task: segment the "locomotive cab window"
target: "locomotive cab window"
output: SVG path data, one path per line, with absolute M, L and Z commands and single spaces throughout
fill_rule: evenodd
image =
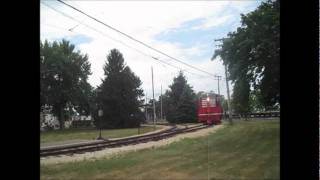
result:
M 201 107 L 207 107 L 208 106 L 208 102 L 206 98 L 201 98 Z
M 210 98 L 209 105 L 210 103 L 210 107 L 216 107 L 216 99 L 212 98 Z

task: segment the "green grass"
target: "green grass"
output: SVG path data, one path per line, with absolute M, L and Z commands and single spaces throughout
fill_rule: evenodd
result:
M 41 140 L 41 144 L 47 144 L 66 141 L 75 140 L 91 140 L 95 139 L 98 135 L 99 131 L 95 129 L 86 130 L 80 129 L 65 129 L 63 130 L 58 130 L 45 132 L 41 132 L 40 138 Z M 138 129 L 136 128 L 129 128 L 127 129 L 118 129 L 106 130 L 102 130 L 102 136 L 105 138 L 117 138 L 129 136 L 138 134 Z M 154 130 L 153 127 L 145 126 L 144 126 L 140 128 L 140 134 L 149 132 Z M 156 130 L 158 129 L 160 128 L 156 128 Z
M 213 180 L 222 179 L 244 179 L 248 180 L 273 179 L 280 179 L 280 153 L 279 120 L 275 120 L 257 121 L 252 120 L 236 122 L 232 126 L 226 125 L 226 127 L 206 137 L 191 139 L 187 139 L 156 149 L 133 152 L 109 159 L 101 159 L 93 161 L 84 161 L 75 163 L 71 163 L 48 165 L 41 165 L 40 169 L 41 175 L 41 179 L 144 179 L 148 180 L 159 179 L 196 179 L 194 180 L 207 179 Z

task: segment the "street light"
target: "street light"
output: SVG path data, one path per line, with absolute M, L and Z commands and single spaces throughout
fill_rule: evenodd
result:
M 101 108 L 100 102 L 98 102 L 97 106 L 98 104 L 98 111 L 99 125 L 99 136 L 95 139 L 100 140 L 105 140 L 101 135 L 101 121 L 103 114 L 103 110 Z M 101 91 L 100 87 L 99 89 L 98 87 L 97 92 L 100 93 Z
M 103 115 L 103 110 L 101 109 L 98 110 L 99 122 L 99 135 L 97 139 L 98 140 L 104 140 L 101 135 L 101 119 Z

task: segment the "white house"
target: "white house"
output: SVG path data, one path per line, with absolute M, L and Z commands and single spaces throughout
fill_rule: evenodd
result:
M 59 126 L 60 124 L 57 117 L 52 114 L 48 113 L 40 113 L 40 118 L 41 126 L 40 124 L 41 129 L 45 129 L 43 128 L 50 126 L 48 127 L 53 127 L 53 129 L 59 129 Z
M 43 130 L 47 127 L 51 127 L 54 129 L 59 129 L 59 126 L 60 124 L 57 117 L 50 113 L 51 109 L 51 107 L 46 105 L 46 106 L 43 107 L 43 111 L 41 112 L 40 113 L 40 129 Z M 79 115 L 73 107 L 72 109 L 75 114 L 76 115 L 72 115 L 70 119 L 66 119 L 64 128 L 68 128 L 71 126 L 72 122 L 73 121 L 77 121 L 81 120 L 85 121 L 89 121 L 93 119 L 91 115 L 87 116 L 81 115 Z

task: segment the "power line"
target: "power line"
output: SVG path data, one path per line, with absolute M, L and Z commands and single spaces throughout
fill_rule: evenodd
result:
M 125 33 L 107 24 L 82 11 L 75 7 L 64 2 L 60 0 L 56 0 L 59 2 L 79 12 L 92 19 L 101 24 L 102 24 L 107 27 L 127 37 L 132 40 L 137 42 L 155 51 L 172 59 L 185 65 L 202 72 L 208 74 L 212 76 L 214 76 L 215 75 L 208 72 L 207 72 L 196 67 L 186 63 L 165 53 L 152 47 L 149 45 Z
M 184 72 L 188 72 L 188 73 L 202 77 L 206 77 L 202 75 L 201 75 L 188 71 L 185 69 L 183 69 L 168 63 L 164 61 L 160 60 L 157 58 L 152 56 L 153 59 L 161 62 L 168 65 L 178 69 Z
M 56 9 L 56 8 L 51 7 L 51 6 L 46 4 L 42 2 L 44 5 L 50 8 L 64 16 L 73 20 L 97 32 L 104 36 L 125 46 L 136 51 L 137 52 L 142 54 L 153 59 L 154 60 L 164 64 L 168 65 L 172 67 L 188 73 L 202 77 L 206 77 L 202 75 L 201 75 L 188 71 L 176 66 L 169 63 L 153 56 L 145 53 L 142 51 L 132 47 L 119 40 L 115 39 L 108 35 L 98 30 L 97 29 L 90 26 L 76 19 L 75 18 L 68 15 L 61 11 Z M 73 29 L 77 26 L 74 27 L 70 29 Z M 65 31 L 67 31 L 66 29 Z
M 69 31 L 64 28 L 57 26 L 49 24 L 44 23 L 40 23 L 40 24 L 53 28 L 65 31 L 67 32 L 68 31 L 70 33 Z
M 86 27 L 91 29 L 112 40 L 121 44 L 138 52 L 144 55 L 152 58 L 156 60 L 160 61 L 162 60 L 156 59 L 154 57 L 143 52 L 124 43 L 122 41 L 115 39 L 108 35 L 98 30 L 97 29 L 90 26 L 81 22 L 73 17 L 70 16 L 61 11 L 58 10 L 44 3 L 43 4 L 50 8 L 66 17 L 67 17 L 85 26 Z M 170 65 L 168 62 L 167 65 Z
M 78 23 L 77 25 L 67 30 L 70 31 L 72 32 L 73 30 L 74 29 L 80 25 Z

